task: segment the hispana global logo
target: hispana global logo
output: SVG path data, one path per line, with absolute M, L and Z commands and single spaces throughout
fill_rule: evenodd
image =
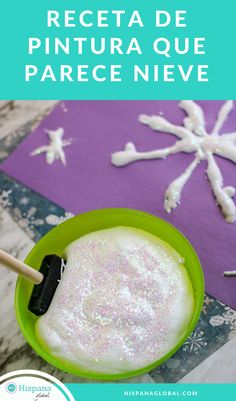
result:
M 46 373 L 34 370 L 19 370 L 7 374 L 0 377 L 0 400 L 9 401 L 39 401 L 43 400 L 56 401 L 75 401 L 73 396 L 64 384 L 54 377 Z
M 8 382 L 7 384 L 6 382 L 6 391 L 11 394 L 15 393 L 17 391 L 17 387 L 16 383 L 12 382 Z

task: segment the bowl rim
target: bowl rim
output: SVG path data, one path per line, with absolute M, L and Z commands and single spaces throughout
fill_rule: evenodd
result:
M 23 321 L 21 318 L 21 309 L 18 301 L 20 296 L 22 277 L 19 276 L 16 283 L 14 303 L 16 318 L 22 333 L 27 342 L 35 352 L 47 362 L 53 366 L 67 373 L 89 379 L 105 381 L 112 381 L 126 379 L 141 375 L 150 371 L 159 366 L 173 355 L 181 346 L 193 331 L 199 319 L 204 299 L 204 292 L 205 288 L 204 283 L 204 276 L 200 261 L 195 250 L 187 238 L 175 226 L 163 219 L 150 213 L 144 211 L 128 208 L 104 208 L 89 211 L 74 216 L 48 231 L 33 247 L 25 259 L 26 263 L 33 253 L 36 245 L 40 242 L 46 241 L 48 236 L 59 226 L 67 224 L 70 220 L 78 218 L 81 216 L 87 216 L 91 217 L 95 214 L 100 213 L 101 215 L 116 212 L 142 215 L 160 221 L 178 233 L 183 240 L 187 243 L 195 259 L 199 275 L 199 289 L 197 299 L 195 296 L 195 306 L 191 321 L 178 342 L 173 348 L 159 359 L 150 364 L 138 369 L 122 373 L 112 374 L 108 374 L 98 373 L 77 368 L 71 364 L 63 362 L 47 352 L 43 347 L 37 345 L 33 339 L 28 334 Z

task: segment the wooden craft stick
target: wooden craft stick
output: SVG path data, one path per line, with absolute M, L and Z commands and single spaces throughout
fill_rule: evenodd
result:
M 43 281 L 43 277 L 42 273 L 41 273 L 27 265 L 15 258 L 10 255 L 4 251 L 0 249 L 0 263 L 2 264 L 6 267 L 24 277 L 35 284 L 39 284 Z

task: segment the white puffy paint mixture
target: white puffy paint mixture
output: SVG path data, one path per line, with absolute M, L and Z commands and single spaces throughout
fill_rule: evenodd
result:
M 39 318 L 36 324 L 36 334 L 43 347 L 60 360 L 86 371 L 108 374 L 126 372 L 147 366 L 163 356 L 177 344 L 190 321 L 194 307 L 194 300 L 192 286 L 181 256 L 164 241 L 142 230 L 128 227 L 115 227 L 113 228 L 94 232 L 82 237 L 71 244 L 65 251 L 67 262 L 64 274 L 47 313 Z
M 61 127 L 56 130 L 45 130 L 45 131 L 48 135 L 50 144 L 46 145 L 40 146 L 30 153 L 32 157 L 33 156 L 41 155 L 41 154 L 45 153 L 46 158 L 46 162 L 50 165 L 54 163 L 55 160 L 60 160 L 64 166 L 65 164 L 66 166 L 66 157 L 64 152 L 64 148 L 72 144 L 72 139 L 64 140 L 63 138 L 64 132 L 64 128 Z
M 207 133 L 204 113 L 201 107 L 195 101 L 186 100 L 179 103 L 180 108 L 186 112 L 187 116 L 183 122 L 183 126 L 175 125 L 164 118 L 160 116 L 139 115 L 139 121 L 154 130 L 174 135 L 180 139 L 172 146 L 162 149 L 144 152 L 139 152 L 133 143 L 127 143 L 124 150 L 113 153 L 111 158 L 112 164 L 118 167 L 124 166 L 132 162 L 140 160 L 155 159 L 165 158 L 170 155 L 182 152 L 195 154 L 194 159 L 182 174 L 169 184 L 165 192 L 164 204 L 165 210 L 169 213 L 180 204 L 182 191 L 196 168 L 201 161 L 207 160 L 207 168 L 206 173 L 217 203 L 220 207 L 222 213 L 225 219 L 228 223 L 232 223 L 236 221 L 236 206 L 233 199 L 236 191 L 234 186 L 224 186 L 224 179 L 219 167 L 215 159 L 214 155 L 216 155 L 236 163 L 236 132 L 228 133 L 220 135 L 219 133 L 228 117 L 234 106 L 233 100 L 225 102 L 219 111 L 216 121 L 211 134 Z

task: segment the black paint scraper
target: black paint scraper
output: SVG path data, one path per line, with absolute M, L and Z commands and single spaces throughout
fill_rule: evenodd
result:
M 39 271 L 36 270 L 27 265 L 3 251 L 0 249 L 0 263 L 7 267 L 11 270 L 21 275 L 28 280 L 35 284 L 29 301 L 28 308 L 31 312 L 38 316 L 42 315 L 46 313 L 49 307 L 55 293 L 57 287 L 60 281 L 66 264 L 65 260 L 56 255 L 49 255 L 45 256 L 41 263 Z

